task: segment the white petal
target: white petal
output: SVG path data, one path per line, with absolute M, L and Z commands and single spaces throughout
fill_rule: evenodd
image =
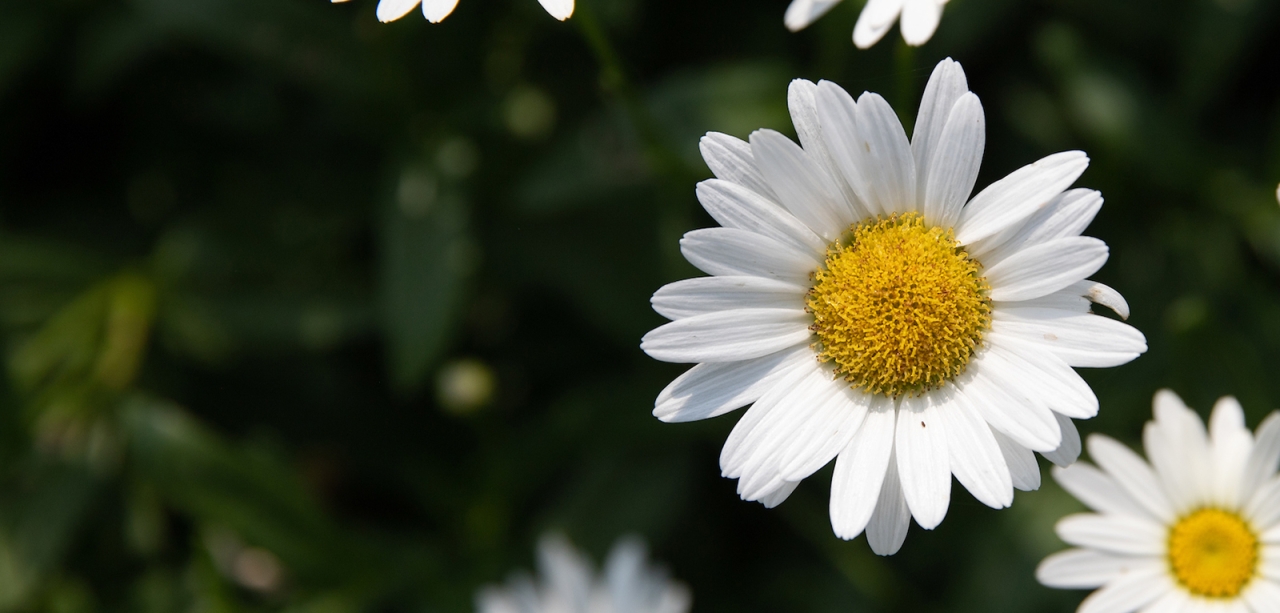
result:
M 1099 587 L 1132 570 L 1137 567 L 1149 566 L 1152 562 L 1149 558 L 1129 558 L 1086 549 L 1071 549 L 1050 555 L 1039 564 L 1036 570 L 1037 580 L 1045 586 L 1063 589 L 1090 589 Z
M 743 420 L 731 435 L 721 455 L 721 466 L 724 476 L 740 478 L 739 491 L 746 500 L 756 500 L 776 488 L 781 481 L 798 482 L 826 464 L 848 445 L 866 413 L 869 397 L 834 379 L 829 370 L 815 365 L 791 385 L 780 385 L 764 395 L 752 410 L 760 407 L 764 414 L 758 421 L 747 423 Z
M 1280 412 L 1272 412 L 1261 423 L 1257 431 L 1256 440 L 1248 459 L 1241 487 L 1242 491 L 1246 493 L 1255 491 L 1274 476 L 1280 464 Z
M 751 276 L 719 276 L 690 278 L 668 284 L 659 289 L 650 300 L 654 310 L 668 319 L 675 320 L 718 311 L 751 308 L 804 309 L 805 288 L 778 280 Z
M 876 506 L 892 453 L 897 412 L 893 400 L 877 395 L 866 417 L 854 437 L 837 458 L 832 481 L 829 511 L 834 532 L 837 537 L 847 540 L 855 538 L 864 531 Z
M 991 287 L 991 300 L 1016 301 L 1032 299 L 1052 293 L 1084 279 L 1101 268 L 1107 260 L 1110 251 L 1104 241 L 1091 237 L 1068 237 L 1037 244 L 1023 249 L 985 270 L 984 276 Z
M 1269 544 L 1262 547 L 1259 563 L 1259 574 L 1267 578 L 1274 580 L 1280 580 L 1280 546 L 1273 544 Z
M 956 395 L 951 406 L 946 410 L 938 411 L 937 416 L 942 420 L 948 439 L 947 447 L 950 467 L 957 479 L 979 501 L 993 508 L 1005 508 L 1013 502 L 1013 492 L 1011 476 L 998 443 L 987 424 L 962 395 Z
M 992 235 L 1026 219 L 1036 211 L 1071 185 L 1087 167 L 1088 159 L 1083 152 L 1073 151 L 1051 155 L 1016 171 L 980 192 L 964 209 L 956 228 L 957 241 L 965 245 Z
M 815 360 L 812 350 L 805 346 L 746 361 L 698 364 L 675 379 L 657 397 L 653 414 L 662 421 L 671 423 L 692 421 L 714 417 L 754 402 L 791 370 L 804 363 Z
M 559 20 L 563 21 L 571 17 L 574 11 L 574 0 L 538 0 L 542 6 L 550 15 Z
M 1096 315 L 1085 315 L 1052 309 L 1032 308 L 999 308 L 992 311 L 992 332 L 1020 337 L 1048 349 L 1073 367 L 1112 367 L 1129 362 L 1147 350 L 1145 338 L 1138 330 L 1126 324 Z
M 789 84 L 787 100 L 790 116 L 802 149 L 807 153 L 812 154 L 814 150 L 822 146 L 823 141 L 822 130 L 816 108 L 815 94 L 818 86 L 810 81 L 803 79 L 795 79 Z
M 1090 313 L 1091 304 L 1100 304 L 1113 310 L 1125 320 L 1129 315 L 1129 306 L 1120 294 L 1106 285 L 1088 280 L 1084 280 L 1070 285 L 1064 289 L 1030 300 L 1011 302 L 996 301 L 992 307 L 997 309 L 1014 308 L 1042 308 L 1071 311 L 1080 314 Z
M 1134 516 L 1112 516 L 1089 513 L 1068 515 L 1057 522 L 1054 530 L 1062 540 L 1072 545 L 1098 550 L 1120 555 L 1147 556 L 1163 556 L 1166 548 L 1167 529 L 1159 523 Z
M 1052 199 L 1042 208 L 1033 213 L 1026 221 L 973 244 L 966 248 L 971 257 L 977 258 L 989 267 L 1026 247 L 1055 239 L 1080 236 L 1102 207 L 1103 199 L 1100 193 L 1094 190 L 1077 188 L 1065 192 Z
M 1248 604 L 1252 613 L 1268 613 L 1274 611 L 1280 611 L 1280 586 L 1275 579 L 1267 578 L 1257 578 L 1250 582 L 1240 597 Z
M 817 94 L 819 86 L 805 79 L 794 79 L 788 90 L 788 107 L 802 147 L 809 159 L 821 169 L 835 187 L 837 210 L 843 229 L 866 216 L 865 209 L 856 193 L 844 177 L 833 158 L 828 144 L 830 140 L 846 141 L 854 138 L 852 131 L 845 131 L 845 126 L 837 125 L 827 127 L 822 125 L 817 107 Z
M 850 202 L 856 202 L 855 213 L 866 215 L 882 214 L 878 202 L 870 202 L 865 199 L 869 193 L 868 179 L 861 174 L 858 161 L 857 104 L 844 88 L 828 81 L 820 81 L 814 94 L 815 107 L 823 132 L 826 152 L 832 165 L 840 179 L 840 184 L 852 193 L 847 197 Z
M 1040 488 L 1041 480 L 1039 468 L 1032 451 L 995 429 L 991 430 L 1009 470 L 1013 487 L 1022 491 L 1034 491 Z
M 1002 334 L 989 334 L 987 338 L 1001 338 L 1000 342 L 1036 368 L 1046 373 L 1053 381 L 1058 394 L 1045 400 L 1049 407 L 1056 412 L 1073 419 L 1089 419 L 1096 415 L 1099 409 L 1099 403 L 1092 389 L 1068 363 L 1052 352 L 1022 339 L 1007 338 Z
M 863 9 L 855 26 L 853 34 L 853 40 L 856 46 L 861 49 L 866 49 L 878 42 L 889 29 L 897 18 L 903 7 L 903 0 L 869 0 Z
M 870 210 L 877 210 L 887 214 L 919 211 L 916 190 L 916 171 L 907 136 L 892 107 L 879 95 L 868 92 L 859 97 L 856 107 L 856 140 L 852 149 L 854 162 L 860 176 L 866 179 L 861 187 L 854 185 L 855 190 Z
M 590 592 L 593 572 L 589 561 L 561 535 L 551 534 L 544 536 L 539 540 L 537 554 L 539 570 L 552 591 L 564 594 L 585 594 Z
M 1099 407 L 1098 401 L 1088 384 L 1063 361 L 1049 351 L 1016 337 L 992 332 L 987 334 L 988 351 L 998 354 L 1008 367 L 1013 368 L 1021 391 L 1026 396 L 1052 410 L 1070 417 L 1088 419 L 1096 415 Z
M 1068 466 L 1074 463 L 1079 457 L 1082 448 L 1081 439 L 1077 429 L 1070 418 L 1055 411 L 1054 415 L 1058 422 L 1063 436 L 1063 441 L 1059 448 L 1051 452 L 1041 454 L 1059 467 Z
M 1127 613 L 1139 609 L 1170 591 L 1178 589 L 1172 582 L 1164 568 L 1157 564 L 1151 564 L 1122 575 L 1099 590 L 1094 592 L 1081 603 L 1077 613 Z
M 946 58 L 936 65 L 925 88 L 912 135 L 911 146 L 917 169 L 918 190 L 923 193 L 925 189 L 925 183 L 931 171 L 931 163 L 943 130 L 949 119 L 956 102 L 963 95 L 969 91 L 965 74 L 960 64 L 950 58 Z
M 840 236 L 848 225 L 846 221 L 850 215 L 838 194 L 837 187 L 827 172 L 811 159 L 802 148 L 778 132 L 771 130 L 757 130 L 750 135 L 750 142 L 757 165 L 784 207 L 825 240 L 831 242 Z
M 1119 292 L 1104 284 L 1090 281 L 1082 281 L 1067 288 L 1067 290 L 1081 291 L 1083 296 L 1094 303 L 1108 307 L 1123 319 L 1127 320 L 1130 314 L 1128 303 Z
M 716 362 L 733 362 L 762 357 L 807 342 L 811 335 L 808 328 L 812 321 L 812 316 L 802 311 L 778 309 L 744 309 L 732 311 L 720 311 L 683 319 L 666 324 L 649 332 L 642 340 L 641 349 L 656 360 L 681 363 Z
M 720 456 L 720 463 L 723 475 L 732 478 L 740 476 L 743 461 L 753 453 L 754 447 L 765 439 L 761 436 L 752 436 L 753 432 L 770 414 L 784 404 L 794 402 L 796 398 L 820 394 L 826 391 L 827 387 L 820 384 L 815 386 L 810 377 L 816 371 L 821 370 L 820 365 L 815 362 L 796 367 L 785 375 L 748 409 L 732 430 L 725 443 Z
M 867 539 L 872 551 L 879 555 L 892 555 L 899 550 L 907 535 L 911 516 L 900 483 L 896 461 L 891 452 L 884 479 L 876 505 L 866 529 Z
M 1143 433 L 1144 445 L 1149 461 L 1158 475 L 1176 513 L 1181 514 L 1206 503 L 1209 455 L 1204 425 L 1196 414 L 1185 407 L 1170 390 L 1161 390 L 1155 395 L 1154 406 L 1155 420 L 1147 423 Z
M 1118 482 L 1132 498 L 1152 515 L 1166 523 L 1171 522 L 1174 518 L 1173 508 L 1153 469 L 1140 457 L 1131 450 L 1113 439 L 1095 433 L 1088 438 L 1087 443 L 1091 457 Z
M 458 0 L 422 0 L 422 7 L 424 15 L 430 23 L 438 23 L 451 14 L 457 4 Z
M 1237 507 L 1243 503 L 1243 493 L 1240 489 L 1241 482 L 1253 444 L 1252 434 L 1245 425 L 1243 410 L 1238 401 L 1233 397 L 1223 397 L 1216 403 L 1210 417 L 1209 430 L 1212 459 L 1212 473 L 1211 482 L 1214 502 L 1231 507 Z
M 901 29 L 904 40 L 909 46 L 921 46 L 930 39 L 938 27 L 942 11 L 942 5 L 936 0 L 905 0 L 901 18 Z
M 1154 520 L 1158 518 L 1138 504 L 1111 476 L 1091 465 L 1082 462 L 1078 462 L 1066 467 L 1055 467 L 1052 474 L 1056 481 L 1069 493 L 1090 508 L 1101 513 L 1113 515 L 1129 515 L 1148 518 Z
M 1280 480 L 1274 478 L 1259 486 L 1250 498 L 1249 502 L 1244 508 L 1244 513 L 1259 529 L 1264 531 L 1272 529 L 1280 524 Z M 1280 581 L 1280 574 L 1276 578 Z
M 836 5 L 841 0 L 793 0 L 786 10 L 784 17 L 784 24 L 790 31 L 795 32 L 805 28 Z
M 1047 452 L 1058 448 L 1061 443 L 1061 432 L 1051 410 L 1040 399 L 1041 394 L 1023 378 L 1026 374 L 1003 354 L 991 347 L 973 357 L 965 373 L 954 381 L 971 404 L 993 428 L 1002 432 L 1034 451 Z
M 985 145 L 985 116 L 977 96 L 970 92 L 962 95 L 956 103 L 934 147 L 928 166 L 928 177 L 917 177 L 923 191 L 919 194 L 925 221 L 947 228 L 954 226 L 973 189 L 981 163 Z
M 833 399 L 814 411 L 817 415 L 810 419 L 803 436 L 804 442 L 803 447 L 795 447 L 782 454 L 782 477 L 789 481 L 798 481 L 808 477 L 827 464 L 846 448 L 859 429 L 872 404 L 872 396 L 851 388 L 837 381 L 833 385 L 839 389 Z
M 767 508 L 773 508 L 785 501 L 798 486 L 800 482 L 790 482 L 784 481 L 779 487 L 770 493 L 759 497 L 757 501 Z
M 948 456 L 947 435 L 938 412 L 952 409 L 950 399 L 942 389 L 917 398 L 904 397 L 901 401 L 895 436 L 895 447 L 902 489 L 909 508 L 916 521 L 922 528 L 933 529 L 944 519 L 949 504 L 951 475 Z
M 772 201 L 778 201 L 776 196 L 760 171 L 755 161 L 750 145 L 743 140 L 721 133 L 709 132 L 700 140 L 699 147 L 704 159 L 710 169 L 717 178 L 740 185 L 765 197 Z
M 377 18 L 384 23 L 396 20 L 408 14 L 411 10 L 419 5 L 420 0 L 381 0 L 378 5 L 376 11 Z M 455 5 L 457 0 L 452 0 Z
M 1280 545 L 1280 526 L 1273 526 L 1272 528 L 1262 531 L 1260 535 L 1260 539 L 1264 544 L 1271 545 Z
M 724 227 L 745 230 L 771 238 L 807 254 L 820 258 L 825 256 L 827 243 L 782 207 L 765 197 L 747 188 L 728 181 L 713 179 L 698 184 L 696 191 L 699 201 L 710 215 Z
M 692 265 L 709 274 L 720 276 L 756 276 L 776 279 L 808 287 L 809 275 L 820 267 L 820 263 L 808 254 L 770 238 L 747 231 L 730 228 L 705 228 L 688 232 L 680 241 L 681 252 Z
M 1195 605 L 1189 592 L 1176 589 L 1165 593 L 1140 609 L 1138 613 L 1197 613 L 1198 609 Z

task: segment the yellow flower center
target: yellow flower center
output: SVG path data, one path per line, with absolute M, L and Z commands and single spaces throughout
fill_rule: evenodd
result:
M 963 372 L 990 324 L 989 288 L 980 273 L 980 267 L 956 241 L 952 231 L 926 225 L 920 214 L 910 213 L 885 219 L 872 219 L 853 226 L 848 240 L 837 242 L 829 249 L 823 269 L 815 273 L 815 284 L 806 297 L 807 306 L 814 316 L 813 330 L 819 339 L 815 346 L 821 360 L 834 364 L 836 373 L 857 389 L 890 396 L 921 393 L 938 387 Z
M 1249 526 L 1238 514 L 1217 509 L 1207 508 L 1194 512 L 1178 521 L 1170 530 L 1168 541 L 1168 557 L 1174 575 L 1178 582 L 1193 594 L 1211 598 L 1233 598 L 1239 595 L 1256 573 L 1259 559 L 1259 540 Z

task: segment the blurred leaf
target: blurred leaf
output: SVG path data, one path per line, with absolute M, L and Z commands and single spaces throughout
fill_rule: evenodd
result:
M 452 191 L 438 192 L 434 178 L 424 170 L 408 169 L 400 179 L 394 205 L 384 210 L 380 238 L 380 290 L 383 328 L 392 383 L 403 392 L 419 388 L 449 339 L 462 300 L 464 280 L 476 265 L 477 247 L 468 232 L 468 202 L 462 194 Z
M 0 501 L 0 610 L 10 610 L 21 605 L 31 597 L 45 575 L 58 566 L 88 510 L 99 485 L 85 470 L 70 466 L 46 465 L 31 475 L 31 482 L 6 491 Z
M 125 418 L 136 470 L 152 484 L 160 497 L 200 521 L 226 526 L 250 542 L 278 555 L 289 572 L 311 581 L 333 581 L 357 563 L 342 537 L 292 471 L 261 451 L 232 448 L 172 404 L 138 397 L 130 404 Z

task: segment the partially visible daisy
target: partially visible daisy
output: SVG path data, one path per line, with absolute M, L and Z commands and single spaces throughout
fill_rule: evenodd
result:
M 901 31 L 905 42 L 913 47 L 923 45 L 932 37 L 938 26 L 943 9 L 948 0 L 867 0 L 853 31 L 853 41 L 858 48 L 865 49 L 877 43 L 901 16 Z M 841 0 L 792 0 L 784 16 L 784 22 L 787 28 L 794 32 L 805 28 L 836 5 Z
M 427 20 L 433 23 L 438 23 L 450 15 L 456 6 L 459 0 L 380 0 L 376 10 L 377 18 L 384 23 L 394 21 L 399 19 L 421 4 L 422 11 Z M 568 19 L 574 11 L 574 0 L 538 0 L 544 9 L 553 17 L 562 21 Z M 341 3 L 349 0 L 330 0 L 334 3 Z
M 1094 434 L 1088 438 L 1088 450 L 1101 469 L 1082 463 L 1054 470 L 1054 478 L 1068 491 L 1096 512 L 1068 516 L 1057 523 L 1057 532 L 1064 541 L 1078 547 L 1046 557 L 1037 570 L 1038 580 L 1049 587 L 1098 589 L 1080 604 L 1080 613 L 1180 612 L 1269 613 L 1280 611 L 1280 451 L 1280 412 L 1272 412 L 1261 424 L 1255 437 L 1246 427 L 1242 410 L 1235 398 L 1221 398 L 1214 407 L 1208 426 L 1171 391 L 1161 390 L 1154 398 L 1154 419 L 1144 428 L 1144 444 L 1151 464 L 1112 438 Z
M 535 579 L 523 574 L 514 575 L 504 586 L 487 586 L 477 594 L 476 607 L 478 613 L 687 613 L 691 603 L 690 593 L 682 584 L 669 579 L 663 570 L 649 565 L 644 543 L 634 538 L 621 539 L 612 549 L 606 562 L 603 575 L 597 577 L 586 557 L 561 536 L 549 535 L 540 539 L 538 551 L 539 578 Z
M 792 81 L 788 104 L 803 148 L 772 129 L 755 131 L 747 142 L 722 134 L 708 134 L 700 145 L 715 178 L 698 184 L 697 196 L 710 215 L 725 227 L 693 230 L 680 243 L 686 259 L 711 276 L 673 282 L 654 293 L 652 306 L 672 322 L 646 333 L 640 347 L 656 360 L 697 364 L 659 393 L 653 414 L 668 423 L 714 417 L 754 402 L 729 435 L 720 458 L 722 475 L 737 479 L 740 496 L 773 507 L 787 498 L 799 482 L 836 459 L 829 509 L 835 534 L 850 540 L 865 531 L 873 551 L 889 555 L 900 548 L 912 516 L 923 529 L 935 528 L 948 512 L 952 474 L 981 502 L 999 509 L 1012 504 L 1014 488 L 1035 490 L 1041 481 L 1033 450 L 1062 465 L 1075 461 L 1081 446 L 1072 419 L 1088 419 L 1098 412 L 1097 398 L 1072 367 L 1110 367 L 1128 362 L 1147 350 L 1143 335 L 1124 323 L 1089 312 L 1095 302 L 1128 316 L 1128 306 L 1116 290 L 1087 279 L 1108 260 L 1105 242 L 1080 235 L 1103 205 L 1096 190 L 1068 189 L 1089 163 L 1079 151 L 1055 154 L 1016 171 L 971 198 L 985 144 L 985 115 L 959 64 L 948 59 L 939 64 L 928 82 L 911 141 L 886 100 L 866 92 L 857 101 L 833 82 Z

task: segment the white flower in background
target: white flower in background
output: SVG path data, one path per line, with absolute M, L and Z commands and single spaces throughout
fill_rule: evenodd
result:
M 920 46 L 927 42 L 937 29 L 946 0 L 867 0 L 853 31 L 853 41 L 858 48 L 865 49 L 877 43 L 900 17 L 903 39 L 910 46 Z M 836 5 L 841 0 L 792 0 L 784 16 L 784 22 L 787 28 L 794 32 L 805 28 Z
M 1011 505 L 1014 489 L 1036 489 L 1040 478 L 1033 450 L 1062 465 L 1078 457 L 1080 440 L 1070 418 L 1090 418 L 1099 410 L 1093 391 L 1071 368 L 1123 365 L 1146 350 L 1144 335 L 1120 321 L 1089 313 L 1091 300 L 1128 316 L 1128 305 L 1111 287 L 1085 280 L 1109 257 L 1105 243 L 1080 235 L 1103 204 L 1098 191 L 1066 190 L 1086 168 L 1089 159 L 1080 151 L 1055 154 L 1012 173 L 966 202 L 976 180 L 985 141 L 984 113 L 959 64 L 949 59 L 938 64 L 927 85 L 911 143 L 890 106 L 878 95 L 866 92 L 856 101 L 835 83 L 797 80 L 791 84 L 788 105 L 803 148 L 772 129 L 755 131 L 748 142 L 711 132 L 700 143 L 704 157 L 717 178 L 699 183 L 696 194 L 706 210 L 724 227 L 691 231 L 680 243 L 690 263 L 713 276 L 677 281 L 658 290 L 651 300 L 656 311 L 673 321 L 646 334 L 641 346 L 651 357 L 668 362 L 699 363 L 659 393 L 654 414 L 667 423 L 711 418 L 754 402 L 732 431 L 719 458 L 724 476 L 737 479 L 740 496 L 772 507 L 783 501 L 800 482 L 836 457 L 829 512 L 836 535 L 849 540 L 864 531 L 877 554 L 894 554 L 904 541 L 911 515 L 926 530 L 938 526 L 948 509 L 952 473 L 980 501 L 997 509 Z
M 524 575 L 513 576 L 504 587 L 492 586 L 484 588 L 477 594 L 476 605 L 478 613 L 688 613 L 692 598 L 684 586 L 669 579 L 662 570 L 648 565 L 645 545 L 636 538 L 622 539 L 614 546 L 607 559 L 603 576 L 597 577 L 587 559 L 561 536 L 545 536 L 539 541 L 538 564 L 541 576 L 536 580 Z
M 427 20 L 433 23 L 438 23 L 450 15 L 456 6 L 459 0 L 380 0 L 376 10 L 377 18 L 384 23 L 397 20 L 406 15 L 421 4 L 422 11 Z M 568 19 L 574 11 L 574 0 L 537 0 L 552 17 L 562 21 Z M 330 0 L 334 3 L 345 2 L 349 0 Z
M 1083 613 L 1174 612 L 1272 613 L 1280 610 L 1280 479 L 1276 475 L 1280 457 L 1280 413 L 1273 412 L 1260 425 L 1256 439 L 1245 426 L 1243 412 L 1235 398 L 1222 398 L 1214 407 L 1208 427 L 1169 390 L 1161 390 L 1154 399 L 1155 420 L 1147 423 L 1143 438 L 1150 463 L 1111 438 L 1094 434 L 1088 441 L 1089 453 L 1102 469 L 1082 463 L 1053 471 L 1056 481 L 1095 512 L 1067 516 L 1056 525 L 1061 539 L 1078 548 L 1051 555 L 1040 564 L 1036 576 L 1045 585 L 1061 588 L 1101 588 L 1085 599 L 1078 610 Z

